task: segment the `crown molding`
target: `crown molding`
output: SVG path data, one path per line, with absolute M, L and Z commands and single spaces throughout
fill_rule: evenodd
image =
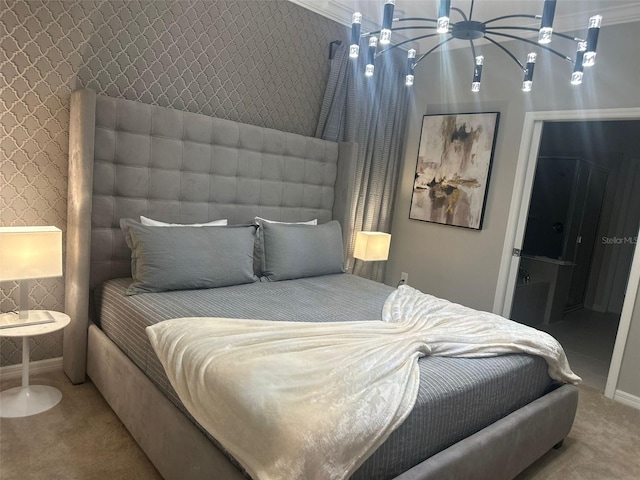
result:
M 581 12 L 573 14 L 556 15 L 554 27 L 559 31 L 564 32 L 586 29 L 589 16 L 596 13 L 603 16 L 603 27 L 625 23 L 640 21 L 640 2 L 612 5 L 607 4 L 590 13 Z M 343 25 L 350 26 L 351 16 L 354 10 L 351 5 L 337 0 L 287 0 L 294 3 Z M 372 18 L 363 11 L 363 29 L 375 30 L 379 28 L 380 18 Z M 396 9 L 395 16 L 401 18 L 404 14 L 399 4 Z
M 351 27 L 351 20 L 352 16 L 355 11 L 351 5 L 346 5 L 337 0 L 287 0 L 290 2 L 298 5 L 325 17 L 349 28 Z M 365 12 L 362 12 L 362 19 L 361 23 L 363 32 L 379 30 L 381 19 L 373 18 Z M 409 36 L 396 32 L 394 35 L 395 41 L 393 43 L 399 43 L 398 40 L 402 41 L 409 40 Z M 405 13 L 401 8 L 396 8 L 394 12 L 394 17 L 398 18 L 402 18 Z M 408 44 L 406 48 L 412 48 Z
M 334 0 L 287 0 L 290 2 L 296 4 L 350 28 L 352 15 L 355 11 L 350 5 L 346 5 Z M 375 30 L 378 21 L 371 18 L 363 11 L 362 26 L 368 30 Z
M 567 32 L 587 29 L 588 21 L 590 15 L 598 14 L 603 17 L 602 27 L 640 21 L 640 1 L 633 4 L 629 4 L 608 6 L 599 9 L 588 14 L 583 13 L 567 14 L 556 17 L 553 27 L 562 32 Z

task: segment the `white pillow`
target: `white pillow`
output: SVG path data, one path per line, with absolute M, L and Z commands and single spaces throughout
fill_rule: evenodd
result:
M 269 220 L 261 217 L 255 217 L 255 222 L 258 226 L 258 230 L 256 234 L 254 249 L 254 274 L 259 277 L 262 277 L 263 265 L 262 253 L 264 250 L 264 243 L 263 230 L 261 227 L 262 223 L 283 224 L 294 224 L 313 225 L 317 225 L 318 221 L 319 220 L 315 219 L 309 221 L 297 222 L 285 222 Z
M 191 227 L 214 226 L 227 226 L 227 219 L 223 219 L 205 223 L 188 224 L 184 224 L 168 223 L 155 220 L 142 216 L 140 216 L 140 221 L 142 225 L 150 226 L 169 227 L 189 226 Z
M 275 221 L 267 219 L 260 217 L 255 217 L 255 221 L 259 226 L 261 221 L 262 222 L 280 224 L 298 224 L 313 225 L 317 225 L 318 220 L 314 219 L 309 221 L 297 222 L 287 222 Z

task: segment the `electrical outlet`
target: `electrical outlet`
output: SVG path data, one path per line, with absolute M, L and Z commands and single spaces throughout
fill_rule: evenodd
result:
M 408 283 L 408 273 L 406 272 L 401 272 L 401 275 L 400 280 L 398 285 L 403 285 Z

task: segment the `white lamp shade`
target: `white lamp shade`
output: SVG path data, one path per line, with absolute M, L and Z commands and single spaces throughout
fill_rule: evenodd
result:
M 390 234 L 382 232 L 365 232 L 361 231 L 357 233 L 354 252 L 354 257 L 364 261 L 383 261 L 387 260 L 390 246 L 391 236 Z
M 36 279 L 40 278 L 57 277 L 62 275 L 62 231 L 56 227 L 42 226 L 37 227 L 0 227 L 0 281 Z

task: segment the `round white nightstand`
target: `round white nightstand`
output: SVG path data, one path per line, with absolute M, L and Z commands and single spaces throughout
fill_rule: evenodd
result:
M 62 395 L 60 391 L 54 387 L 39 385 L 29 385 L 29 337 L 51 333 L 62 329 L 70 323 L 70 317 L 64 313 L 49 311 L 33 310 L 29 312 L 30 316 L 34 315 L 40 318 L 48 318 L 53 321 L 46 323 L 18 326 L 0 329 L 0 337 L 23 337 L 22 366 L 22 386 L 13 388 L 0 392 L 0 417 L 21 417 L 28 416 L 43 412 L 51 408 L 60 402 Z

